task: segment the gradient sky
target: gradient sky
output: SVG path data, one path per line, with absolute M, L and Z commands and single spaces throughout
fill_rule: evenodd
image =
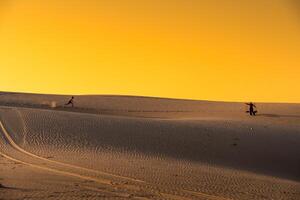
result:
M 0 0 L 0 90 L 7 91 L 70 94 L 117 94 L 155 96 L 178 98 L 239 101 L 300 102 L 300 3 L 296 0 L 128 0 L 16 0 Z

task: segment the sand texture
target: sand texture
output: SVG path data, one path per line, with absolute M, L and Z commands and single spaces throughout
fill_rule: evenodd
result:
M 285 200 L 300 200 L 300 104 L 258 103 L 258 116 L 252 117 L 246 113 L 247 106 L 242 103 L 199 101 L 125 96 L 75 96 L 75 108 L 64 106 L 70 96 L 9 93 L 2 92 L 0 96 L 0 199 L 135 199 L 139 200 L 156 199 L 184 200 L 188 199 L 211 200 L 258 200 L 262 199 Z

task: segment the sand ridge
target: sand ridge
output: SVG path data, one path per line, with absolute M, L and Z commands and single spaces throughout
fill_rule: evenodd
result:
M 222 199 L 299 199 L 300 195 L 299 173 L 300 119 L 300 104 L 258 104 L 259 114 L 256 118 L 248 116 L 245 112 L 246 107 L 241 103 L 234 103 L 180 100 L 138 97 L 106 96 L 75 96 L 76 108 L 62 107 L 68 96 L 3 93 L 0 97 L 0 150 L 4 164 L 0 167 L 5 169 L 9 177 L 0 171 L 0 182 L 4 187 L 0 191 L 0 197 L 5 199 L 42 196 L 42 192 L 37 192 L 39 187 L 46 187 L 49 194 L 45 199 L 102 199 Z M 41 178 L 29 183 L 14 176 L 13 171 L 24 176 L 28 174 L 38 174 Z M 20 190 L 14 198 L 12 191 L 6 188 L 17 188 L 30 189 L 31 192 Z M 33 185 L 41 181 L 43 176 L 57 184 L 46 183 Z M 68 191 L 73 188 L 76 192 L 72 195 Z M 56 107 L 51 106 L 51 102 L 55 102 Z M 58 187 L 63 183 L 65 187 Z M 16 167 L 6 168 L 11 165 Z

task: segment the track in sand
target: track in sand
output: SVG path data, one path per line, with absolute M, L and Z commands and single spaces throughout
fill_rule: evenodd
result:
M 144 181 L 136 179 L 112 174 L 69 164 L 52 160 L 36 155 L 25 150 L 16 144 L 6 129 L 2 121 L 0 121 L 0 126 L 2 135 L 5 140 L 6 147 L 13 156 L 13 157 L 6 153 L 0 151 L 0 155 L 12 161 L 30 166 L 31 167 L 49 171 L 64 176 L 69 176 L 85 180 L 90 184 L 82 185 L 80 186 L 83 188 L 118 198 L 143 199 L 172 199 L 176 200 L 183 199 L 194 199 L 223 200 L 231 200 L 228 198 L 224 198 L 199 192 L 189 191 L 187 190 L 177 191 L 175 195 L 172 189 L 156 187 Z
M 265 200 L 269 199 L 280 200 L 300 200 L 299 148 L 300 144 L 300 104 L 278 104 L 264 103 L 258 104 L 259 116 L 251 117 L 245 113 L 246 106 L 241 103 L 212 102 L 138 97 L 106 96 L 76 96 L 76 108 L 66 108 L 62 106 L 69 97 L 57 95 L 44 95 L 4 93 L 0 97 L 0 199 L 112 199 L 171 199 L 246 200 Z M 51 102 L 56 102 L 56 107 L 51 107 Z

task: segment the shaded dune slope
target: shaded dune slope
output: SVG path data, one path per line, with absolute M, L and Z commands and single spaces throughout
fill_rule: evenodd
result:
M 296 191 L 300 188 L 297 184 L 300 180 L 300 104 L 274 104 L 264 103 L 258 104 L 259 112 L 258 117 L 250 117 L 245 113 L 246 107 L 241 103 L 234 103 L 181 100 L 139 97 L 105 96 L 76 96 L 76 108 L 68 108 L 63 106 L 68 96 L 2 93 L 0 97 L 0 118 L 15 143 L 25 150 L 41 157 L 78 166 L 145 181 L 157 185 L 166 185 L 172 188 L 185 188 L 191 191 L 199 191 L 235 199 L 249 199 L 249 194 L 245 191 L 252 191 L 253 199 L 260 199 L 261 195 L 268 195 L 273 198 L 291 195 L 291 199 L 299 195 Z M 224 184 L 228 184 L 228 190 L 224 190 Z
M 102 96 L 78 96 L 76 100 L 77 109 L 63 108 L 72 111 L 88 109 L 95 111 L 122 115 L 136 116 L 136 118 L 105 116 L 79 113 L 60 112 L 31 109 L 20 109 L 11 113 L 11 121 L 15 122 L 18 117 L 20 129 L 16 131 L 17 123 L 10 125 L 16 135 L 16 140 L 29 146 L 51 146 L 63 149 L 82 148 L 88 148 L 96 153 L 104 149 L 116 149 L 142 153 L 152 155 L 161 155 L 169 157 L 242 169 L 299 180 L 300 176 L 300 153 L 299 149 L 300 143 L 300 106 L 296 104 L 260 104 L 261 116 L 257 118 L 250 118 L 243 112 L 245 107 L 240 103 L 231 103 L 200 101 L 180 100 L 154 98 L 136 97 Z M 0 104 L 14 104 L 20 106 L 42 107 L 47 102 L 57 101 L 58 109 L 67 96 L 56 96 L 28 94 L 2 94 L 0 98 Z M 156 117 L 157 119 L 138 118 L 139 116 L 146 117 Z M 6 125 L 10 124 L 8 115 L 6 117 Z M 25 139 L 24 131 L 27 131 Z

